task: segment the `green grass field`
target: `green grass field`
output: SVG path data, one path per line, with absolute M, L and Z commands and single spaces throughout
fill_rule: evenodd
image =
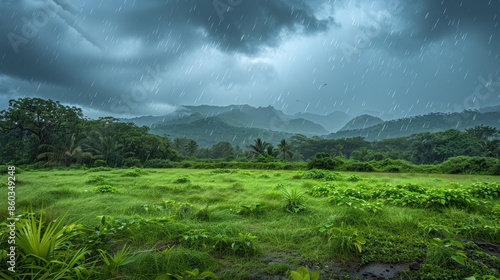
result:
M 222 169 L 203 170 L 183 169 L 119 169 L 97 168 L 84 170 L 19 171 L 16 175 L 16 204 L 18 215 L 24 210 L 45 210 L 44 220 L 50 221 L 67 214 L 64 224 L 81 224 L 90 229 L 99 228 L 101 247 L 113 254 L 127 244 L 131 261 L 111 270 L 97 261 L 95 279 L 153 279 L 164 273 L 181 274 L 187 270 L 213 271 L 220 279 L 290 279 L 290 271 L 304 265 L 311 271 L 320 271 L 320 279 L 370 279 L 376 272 L 366 270 L 371 266 L 395 268 L 394 274 L 387 272 L 385 277 L 397 279 L 460 279 L 475 275 L 476 279 L 498 279 L 500 266 L 496 244 L 500 244 L 500 189 L 498 177 L 473 175 L 354 173 L 318 171 L 277 171 Z M 84 238 L 97 238 L 95 232 L 74 242 L 97 247 Z M 407 270 L 408 263 L 420 263 L 420 270 Z M 6 202 L 7 187 L 3 183 L 1 199 Z M 2 221 L 7 218 L 6 205 L 1 210 Z M 7 182 L 7 175 L 3 174 L 0 181 Z M 183 279 L 196 279 L 201 276 L 188 276 Z

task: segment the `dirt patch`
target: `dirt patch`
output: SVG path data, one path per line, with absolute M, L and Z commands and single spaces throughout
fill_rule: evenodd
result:
M 357 276 L 363 279 L 390 279 L 395 277 L 399 275 L 402 271 L 410 269 L 410 264 L 412 263 L 396 264 L 372 263 L 370 263 L 358 270 Z
M 473 241 L 476 245 L 482 249 L 482 251 L 490 255 L 500 258 L 500 245 L 498 244 L 485 242 L 477 241 Z

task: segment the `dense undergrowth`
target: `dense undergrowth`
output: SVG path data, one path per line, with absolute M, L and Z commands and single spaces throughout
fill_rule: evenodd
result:
M 500 258 L 484 248 L 500 242 L 500 185 L 496 176 L 333 172 L 319 169 L 291 171 L 232 169 L 116 169 L 102 167 L 81 170 L 21 170 L 16 176 L 18 221 L 16 225 L 18 257 L 15 274 L 7 271 L 6 252 L 1 248 L 1 277 L 7 279 L 179 279 L 199 279 L 215 277 L 223 279 L 251 279 L 269 277 L 300 279 L 308 273 L 323 279 L 363 279 L 356 270 L 370 263 L 402 264 L 415 262 L 420 265 L 418 270 L 403 270 L 396 279 L 461 279 L 473 276 L 477 279 L 499 279 Z M 0 242 L 5 245 L 9 232 L 6 222 L 1 224 Z M 7 217 L 6 210 L 1 210 L 2 220 Z M 1 182 L 7 181 L 2 174 Z

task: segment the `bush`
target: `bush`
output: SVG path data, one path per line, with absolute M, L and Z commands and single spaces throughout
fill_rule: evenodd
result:
M 301 177 L 301 178 L 306 179 L 324 179 L 327 181 L 341 180 L 341 175 L 335 173 L 331 173 L 326 171 L 313 169 L 304 173 Z
M 322 186 L 316 186 L 312 188 L 309 192 L 310 195 L 314 197 L 328 197 L 331 193 L 334 188 L 334 186 L 329 184 Z
M 326 153 L 317 153 L 308 163 L 308 169 L 318 168 L 321 169 L 333 170 L 337 169 L 345 163 L 345 162 L 344 158 L 340 157 L 331 157 Z
M 152 159 L 145 162 L 144 165 L 145 168 L 172 168 L 173 166 L 172 162 L 169 160 L 156 159 Z
M 101 185 L 96 187 L 92 190 L 95 192 L 102 193 L 118 193 L 118 190 L 114 187 L 110 185 Z
M 183 183 L 188 183 L 192 182 L 187 178 L 185 177 L 181 177 L 176 179 L 172 182 L 174 183 L 185 184 Z
M 142 165 L 139 159 L 135 158 L 127 158 L 124 162 L 124 166 L 127 167 L 142 167 Z
M 499 172 L 499 160 L 494 158 L 478 157 L 459 156 L 451 158 L 440 164 L 440 168 L 443 173 L 454 174 L 486 174 L 495 175 L 495 173 Z
M 93 166 L 96 167 L 106 167 L 107 165 L 106 161 L 105 161 L 101 159 L 98 159 L 94 161 Z
M 347 164 L 346 164 L 345 168 L 347 171 L 366 172 L 371 172 L 375 171 L 375 169 L 372 164 L 364 162 L 352 162 L 352 161 Z

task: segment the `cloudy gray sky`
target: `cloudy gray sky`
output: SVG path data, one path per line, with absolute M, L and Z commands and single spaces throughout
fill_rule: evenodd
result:
M 323 114 L 338 110 L 354 115 L 368 112 L 396 117 L 414 115 L 437 111 L 457 111 L 500 104 L 500 0 L 285 0 L 81 0 L 0 0 L 0 109 L 6 108 L 8 99 L 23 97 L 42 97 L 81 107 L 87 116 L 115 116 L 162 115 L 181 105 L 214 105 L 247 104 L 254 106 L 273 106 L 287 113 L 308 112 Z

